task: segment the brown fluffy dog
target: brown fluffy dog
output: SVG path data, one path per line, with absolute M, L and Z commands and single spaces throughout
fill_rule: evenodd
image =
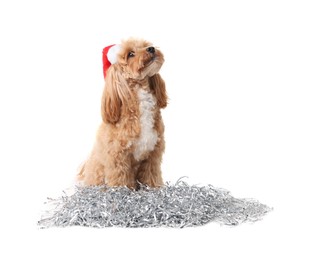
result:
M 101 106 L 102 122 L 97 134 L 97 138 L 90 156 L 83 166 L 78 176 L 85 185 L 98 185 L 105 184 L 109 186 L 125 186 L 136 189 L 138 182 L 152 187 L 160 187 L 163 183 L 161 172 L 161 163 L 165 145 L 163 133 L 164 129 L 160 109 L 167 106 L 167 96 L 164 82 L 158 73 L 164 61 L 163 54 L 149 42 L 143 40 L 129 39 L 121 44 L 116 63 L 111 65 L 107 72 Z

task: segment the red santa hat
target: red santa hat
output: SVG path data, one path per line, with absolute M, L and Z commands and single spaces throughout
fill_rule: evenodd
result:
M 107 70 L 108 70 L 111 65 L 111 64 L 115 64 L 117 62 L 118 54 L 120 50 L 120 45 L 116 44 L 112 44 L 114 45 L 110 45 L 104 48 L 102 53 L 103 53 L 102 59 L 103 61 L 103 67 L 104 77 L 106 77 Z

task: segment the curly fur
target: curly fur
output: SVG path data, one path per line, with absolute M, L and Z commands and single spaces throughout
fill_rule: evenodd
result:
M 83 184 L 88 186 L 92 185 L 125 186 L 136 189 L 138 182 L 153 187 L 158 187 L 162 185 L 161 166 L 162 156 L 165 147 L 164 136 L 164 129 L 160 109 L 167 106 L 167 97 L 165 83 L 158 72 L 165 60 L 160 50 L 145 40 L 130 39 L 121 43 L 121 50 L 118 55 L 118 62 L 114 64 L 108 69 L 102 98 L 101 111 L 103 121 L 99 128 L 93 149 L 88 159 L 81 168 L 78 178 Z

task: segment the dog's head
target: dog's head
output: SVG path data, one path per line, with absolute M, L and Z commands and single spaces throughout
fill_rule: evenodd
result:
M 131 39 L 123 41 L 120 47 L 120 50 L 117 56 L 117 62 L 111 66 L 120 72 L 124 78 L 136 80 L 142 80 L 146 78 L 146 77 L 150 77 L 158 73 L 164 61 L 163 55 L 159 49 L 154 47 L 151 43 L 144 40 Z
M 111 65 L 107 71 L 105 82 L 105 86 L 102 103 L 102 117 L 105 122 L 114 123 L 118 122 L 121 114 L 121 106 L 126 104 L 128 100 L 132 98 L 132 94 L 129 86 L 131 82 L 139 83 L 140 82 L 148 82 L 151 90 L 155 94 L 159 108 L 164 108 L 167 103 L 167 99 L 164 81 L 162 79 L 158 73 L 164 61 L 164 57 L 161 51 L 149 42 L 144 40 L 139 40 L 131 38 L 131 39 L 122 42 L 122 44 L 118 46 L 118 50 L 115 56 L 115 62 Z

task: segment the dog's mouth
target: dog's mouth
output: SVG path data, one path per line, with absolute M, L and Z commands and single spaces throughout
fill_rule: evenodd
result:
M 156 55 L 154 54 L 152 54 L 152 56 L 144 62 L 144 68 L 145 68 L 152 64 L 156 59 Z
M 139 75 L 138 77 L 140 78 L 144 78 L 147 76 L 152 76 L 158 72 L 162 65 L 164 61 L 162 54 L 159 52 L 153 47 L 148 47 L 146 52 L 143 54 L 142 58 L 139 63 L 140 66 L 136 70 Z

